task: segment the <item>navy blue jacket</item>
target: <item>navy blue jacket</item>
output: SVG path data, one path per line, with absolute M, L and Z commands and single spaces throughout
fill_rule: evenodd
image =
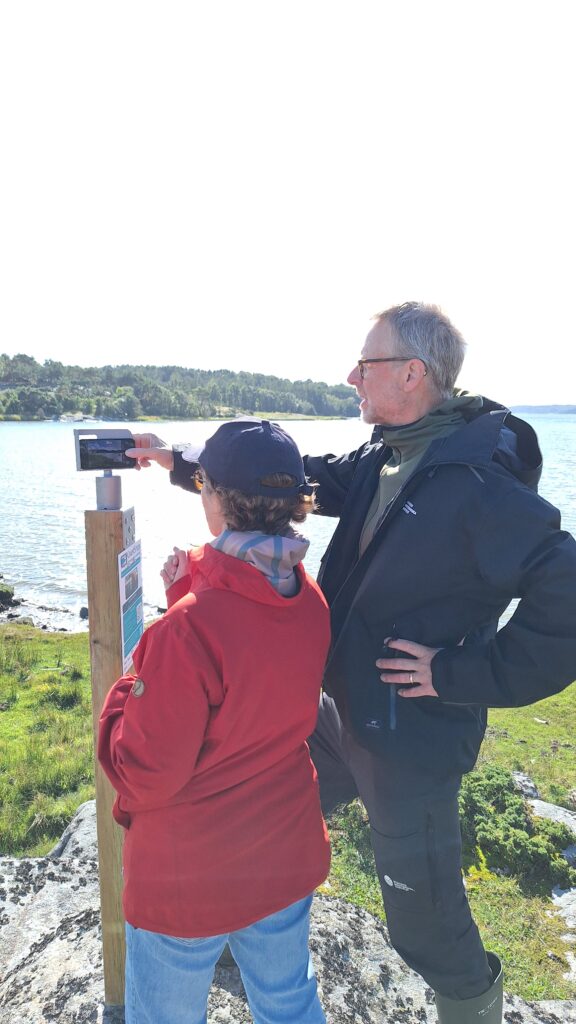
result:
M 523 706 L 560 691 L 576 678 L 576 541 L 560 529 L 560 512 L 535 493 L 541 470 L 541 455 L 533 428 L 500 406 L 487 400 L 456 433 L 432 443 L 412 475 L 389 503 L 369 546 L 358 559 L 359 538 L 383 466 L 391 454 L 375 428 L 370 442 L 346 457 L 305 458 L 307 476 L 318 483 L 317 498 L 322 513 L 341 517 L 320 568 L 319 581 L 331 607 L 333 643 L 326 671 L 325 688 L 334 696 L 343 720 L 363 746 L 391 760 L 395 772 L 430 772 L 436 780 L 469 770 L 475 762 L 485 727 L 487 706 Z M 375 665 L 385 638 L 393 635 L 443 649 L 433 658 L 433 685 L 440 698 L 398 699 L 395 688 L 381 682 Z M 515 597 L 521 600 L 507 624 L 496 634 L 496 621 Z

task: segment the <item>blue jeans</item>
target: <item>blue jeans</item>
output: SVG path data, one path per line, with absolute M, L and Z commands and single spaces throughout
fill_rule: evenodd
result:
M 126 956 L 125 1024 L 207 1024 L 207 999 L 216 964 L 227 942 L 238 965 L 255 1024 L 325 1024 L 326 1019 L 318 999 L 316 981 L 308 950 L 310 896 L 241 930 L 211 937 L 183 939 L 126 926 L 127 949 Z

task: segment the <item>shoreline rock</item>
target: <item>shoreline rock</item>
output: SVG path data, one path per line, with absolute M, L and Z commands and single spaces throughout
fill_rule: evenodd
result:
M 80 611 L 58 606 L 40 605 L 22 598 L 17 598 L 17 609 L 0 608 L 0 623 L 22 625 L 30 625 L 39 630 L 55 633 L 60 632 L 88 632 L 88 620 L 80 615 Z
M 0 1023 L 8 1024 L 123 1024 L 122 1008 L 104 1008 L 97 864 L 97 848 L 94 800 L 82 805 L 51 854 L 42 858 L 0 858 L 0 962 L 4 968 L 0 986 Z M 437 1024 L 433 994 L 420 977 L 410 970 L 391 947 L 386 927 L 368 913 L 338 899 L 318 895 L 313 902 L 311 948 L 327 1017 L 332 1024 Z M 248 1024 L 251 1020 L 237 969 L 217 966 L 207 1016 L 210 1024 Z M 517 997 L 505 996 L 505 1019 L 520 1024 L 576 1024 L 576 1001 L 527 1002 Z
M 6 611 L 21 604 L 22 600 L 14 596 L 14 587 L 6 583 L 2 574 L 0 574 L 0 612 Z

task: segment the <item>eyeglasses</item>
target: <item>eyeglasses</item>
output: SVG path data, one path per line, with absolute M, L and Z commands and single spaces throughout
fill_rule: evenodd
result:
M 195 493 L 199 493 L 201 492 L 205 482 L 205 478 L 203 473 L 201 469 L 197 468 L 192 475 L 191 478 Z
M 414 358 L 421 358 L 414 356 L 407 356 L 405 357 L 386 357 L 364 358 L 359 359 L 357 362 L 358 369 L 361 379 L 364 379 L 365 375 L 365 366 L 374 363 L 384 363 L 393 362 L 408 361 Z M 427 375 L 427 368 L 424 362 L 425 371 L 423 375 Z M 419 361 L 423 362 L 425 361 L 421 360 Z

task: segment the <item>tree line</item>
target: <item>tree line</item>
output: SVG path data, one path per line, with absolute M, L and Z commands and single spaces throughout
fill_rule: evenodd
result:
M 175 366 L 126 365 L 97 367 L 68 366 L 49 359 L 40 364 L 31 356 L 19 354 L 14 356 L 0 355 L 0 419 L 40 420 L 58 418 L 64 415 L 76 415 L 115 420 L 136 420 L 143 417 L 190 419 L 222 415 L 280 413 L 299 415 L 352 417 L 358 415 L 357 397 L 348 385 L 333 386 L 309 380 L 295 381 L 257 373 L 191 369 Z

